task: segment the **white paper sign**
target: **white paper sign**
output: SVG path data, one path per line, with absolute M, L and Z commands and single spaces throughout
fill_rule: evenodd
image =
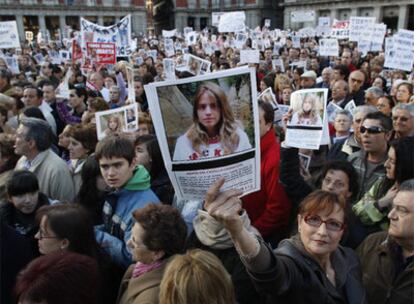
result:
M 170 38 L 176 36 L 177 30 L 175 29 L 171 30 L 162 30 L 162 36 L 165 38 Z
M 336 39 L 320 39 L 319 42 L 319 55 L 322 56 L 339 56 L 339 47 L 338 40 Z
M 330 17 L 319 17 L 318 20 L 318 26 L 323 27 L 330 27 L 331 25 L 331 21 Z
M 176 79 L 175 74 L 175 64 L 173 59 L 169 58 L 164 58 L 163 61 L 164 72 L 165 76 L 165 80 L 172 80 Z
M 0 22 L 0 49 L 15 48 L 20 48 L 20 44 L 16 21 L 6 21 L 4 22 Z
M 313 10 L 300 10 L 298 11 L 293 11 L 290 16 L 291 18 L 291 22 L 297 23 L 302 22 L 311 22 L 315 21 L 315 11 Z
M 353 41 L 357 42 L 361 39 L 367 36 L 367 31 L 369 37 L 371 32 L 372 27 L 375 23 L 375 17 L 352 17 L 350 18 L 349 31 L 349 41 Z
M 11 74 L 16 74 L 20 73 L 17 57 L 13 56 L 7 56 L 2 58 L 5 59 L 7 65 L 9 70 L 13 73 Z
M 212 26 L 216 26 L 216 28 L 219 24 L 220 19 L 221 15 L 225 14 L 223 13 L 225 12 L 212 12 Z
M 220 32 L 241 32 L 245 31 L 245 21 L 246 17 L 244 11 L 232 12 L 222 14 L 219 21 L 218 30 Z
M 259 63 L 260 61 L 260 51 L 258 50 L 241 50 L 240 53 L 240 62 L 241 64 L 246 63 Z
M 330 36 L 333 38 L 342 39 L 347 39 L 349 36 L 349 21 L 347 20 L 344 21 L 334 20 L 332 27 Z
M 186 38 L 186 42 L 188 46 L 193 45 L 197 42 L 197 38 L 198 34 L 196 31 L 192 31 L 192 32 L 187 33 L 185 37 Z

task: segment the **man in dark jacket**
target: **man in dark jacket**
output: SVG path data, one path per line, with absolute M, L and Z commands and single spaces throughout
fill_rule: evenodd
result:
M 413 303 L 414 295 L 414 178 L 401 184 L 399 191 L 394 199 L 391 211 L 388 216 L 390 222 L 390 226 L 387 232 L 379 232 L 368 236 L 358 249 L 358 252 L 361 262 L 363 274 L 363 282 L 366 289 L 369 303 L 383 304 L 388 303 L 396 304 Z

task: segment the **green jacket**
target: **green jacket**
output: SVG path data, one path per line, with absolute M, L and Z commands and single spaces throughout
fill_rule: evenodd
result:
M 396 275 L 396 263 L 398 260 L 398 256 L 395 252 L 398 246 L 388 235 L 386 231 L 372 234 L 366 238 L 357 250 L 361 263 L 363 275 L 363 282 L 366 290 L 369 303 L 382 304 L 404 304 L 413 303 L 414 299 L 414 263 L 412 259 L 403 271 Z

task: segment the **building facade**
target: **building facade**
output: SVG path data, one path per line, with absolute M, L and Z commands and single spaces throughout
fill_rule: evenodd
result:
M 387 28 L 395 30 L 402 28 L 414 30 L 414 0 L 285 0 L 280 4 L 284 9 L 284 28 L 297 29 L 308 26 L 315 26 L 319 17 L 331 17 L 331 20 L 335 19 L 342 20 L 349 20 L 350 16 L 372 17 L 376 17 L 377 22 L 383 22 L 387 24 Z M 316 17 L 314 22 L 300 23 L 291 22 L 291 13 L 300 10 L 315 10 Z
M 145 0 L 0 0 L 0 21 L 16 20 L 20 39 L 24 40 L 25 35 L 25 31 L 31 31 L 36 35 L 39 31 L 43 34 L 49 33 L 53 40 L 58 36 L 59 31 L 62 33 L 67 25 L 76 30 L 79 30 L 80 20 L 81 16 L 95 23 L 106 26 L 111 25 L 130 13 L 132 17 L 132 31 L 136 34 L 146 32 L 147 20 L 147 13 Z

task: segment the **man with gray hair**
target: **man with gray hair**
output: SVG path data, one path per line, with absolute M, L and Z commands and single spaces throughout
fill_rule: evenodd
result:
M 344 80 L 338 80 L 333 84 L 332 89 L 332 99 L 328 101 L 331 102 L 340 107 L 343 108 L 345 107 L 347 103 L 346 98 L 348 94 L 348 83 Z
M 408 104 L 398 103 L 392 110 L 392 115 L 394 134 L 393 138 L 399 138 L 409 136 L 414 136 L 414 104 Z
M 353 118 L 351 127 L 353 131 L 347 138 L 339 140 L 332 146 L 328 152 L 327 157 L 328 160 L 347 160 L 348 156 L 355 152 L 359 151 L 361 148 L 361 141 L 360 128 L 364 119 L 367 114 L 377 112 L 379 111 L 375 107 L 367 105 L 363 105 L 355 108 L 353 112 Z
M 16 132 L 15 149 L 15 153 L 22 156 L 17 163 L 15 169 L 25 169 L 34 173 L 38 177 L 40 191 L 52 199 L 71 202 L 76 194 L 72 177 L 67 165 L 63 160 L 50 149 L 52 142 L 52 132 L 48 123 L 40 119 L 34 118 L 23 118 Z
M 388 231 L 379 232 L 369 235 L 358 248 L 357 252 L 360 258 L 361 262 L 363 277 L 363 282 L 366 289 L 368 302 L 379 304 L 391 303 L 395 304 L 412 303 L 414 298 L 414 178 L 404 182 L 399 186 L 399 190 L 394 199 L 388 217 L 390 221 Z
M 365 104 L 375 106 L 377 106 L 378 99 L 384 96 L 384 94 L 383 90 L 375 86 L 374 86 L 372 87 L 371 87 L 366 90 L 365 91 Z

